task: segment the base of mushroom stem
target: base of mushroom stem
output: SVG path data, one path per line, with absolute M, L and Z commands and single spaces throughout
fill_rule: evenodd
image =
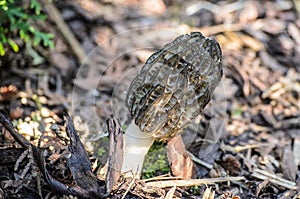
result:
M 148 134 L 142 132 L 137 125 L 135 125 L 133 121 L 128 127 L 124 135 L 124 151 L 122 167 L 121 171 L 124 175 L 126 177 L 135 177 L 139 178 L 142 172 L 142 169 L 145 156 L 153 143 L 155 139 Z

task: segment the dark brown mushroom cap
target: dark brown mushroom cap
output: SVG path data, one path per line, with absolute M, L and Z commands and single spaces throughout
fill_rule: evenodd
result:
M 200 114 L 209 101 L 214 90 L 222 76 L 222 62 L 221 64 L 222 54 L 221 49 L 217 41 L 211 38 L 205 37 L 200 32 L 193 32 L 191 33 L 177 37 L 173 42 L 167 44 L 160 50 L 150 56 L 141 70 L 132 82 L 127 94 L 126 100 L 126 104 L 135 123 L 142 131 L 162 140 L 167 140 L 179 134 L 194 118 Z

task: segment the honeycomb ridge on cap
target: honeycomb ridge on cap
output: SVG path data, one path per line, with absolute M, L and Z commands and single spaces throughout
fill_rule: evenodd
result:
M 221 79 L 223 73 L 222 66 L 222 54 L 221 49 L 217 41 L 212 38 L 205 37 L 199 32 L 192 32 L 192 33 L 179 36 L 173 41 L 167 44 L 161 49 L 150 56 L 141 70 L 132 82 L 128 90 L 126 98 L 126 105 L 136 125 L 145 133 L 149 133 L 154 137 L 163 140 L 167 140 L 179 134 L 195 117 L 199 115 L 210 100 L 212 94 L 215 88 Z

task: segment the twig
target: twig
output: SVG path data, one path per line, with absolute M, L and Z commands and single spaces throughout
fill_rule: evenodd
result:
M 37 172 L 37 178 L 36 183 L 37 181 L 37 187 L 38 193 L 41 199 L 42 197 L 42 192 L 41 177 L 41 172 Z
M 165 199 L 173 199 L 174 194 L 176 190 L 176 186 L 175 186 L 171 188 L 167 193 L 165 197 Z
M 60 13 L 53 3 L 47 0 L 44 0 L 43 2 L 48 13 L 52 20 L 54 21 L 58 28 L 61 33 L 70 46 L 72 50 L 75 54 L 80 62 L 80 63 L 84 63 L 83 62 L 87 56 L 83 49 L 81 45 L 76 38 L 68 26 L 64 21 Z
M 205 168 L 212 169 L 213 167 L 213 165 L 201 160 L 201 159 L 198 158 L 188 151 L 187 152 L 188 154 L 193 161 L 201 165 L 202 166 L 207 167 Z
M 165 174 L 163 175 L 157 176 L 150 178 L 142 180 L 145 182 L 160 180 L 171 180 L 169 179 L 173 180 L 178 179 L 176 180 L 181 179 L 183 178 L 181 177 L 179 177 L 169 176 L 169 174 Z
M 133 185 L 135 181 L 137 178 L 136 176 L 132 178 L 132 180 L 129 185 L 121 199 L 124 199 L 129 191 Z
M 295 190 L 300 189 L 300 188 L 296 186 L 296 183 L 285 179 L 280 177 L 276 175 L 260 169 L 255 169 L 251 175 L 253 177 L 263 180 L 268 180 L 273 183 L 281 186 L 286 188 Z
M 169 180 L 163 181 L 147 182 L 146 185 L 149 186 L 157 187 L 161 188 L 177 186 L 178 187 L 188 186 L 192 186 L 204 184 L 214 184 L 219 182 L 236 181 L 244 180 L 246 178 L 242 177 L 221 177 L 223 178 L 218 178 L 200 179 L 180 180 Z
M 13 125 L 10 120 L 7 119 L 7 117 L 5 117 L 5 113 L 1 111 L 0 114 L 0 123 L 9 131 L 12 136 L 23 148 L 28 149 L 30 147 L 32 147 L 34 153 L 37 150 L 35 146 L 30 143 L 26 138 L 21 135 L 14 129 Z

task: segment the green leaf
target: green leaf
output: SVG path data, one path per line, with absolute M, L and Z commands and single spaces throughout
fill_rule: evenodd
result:
M 2 8 L 5 12 L 6 11 L 8 10 L 8 6 L 6 5 L 6 1 L 0 1 L 1 10 Z
M 51 39 L 48 43 L 48 45 L 50 49 L 54 49 L 54 43 Z
M 34 36 L 34 45 L 38 45 L 42 40 L 44 46 L 46 47 L 50 47 L 52 49 L 54 48 L 54 44 L 52 40 L 53 37 L 54 39 L 54 35 L 51 33 L 44 33 L 37 31 L 36 31 L 32 33 L 36 36 Z
M 30 26 L 29 29 L 30 32 L 35 33 L 36 31 L 34 27 L 32 26 Z
M 6 6 L 7 4 L 6 0 L 1 0 L 0 2 L 0 6 Z
M 36 35 L 34 37 L 33 45 L 36 46 L 40 43 L 41 39 L 42 38 Z
M 6 35 L 5 34 L 5 30 L 0 27 L 0 38 L 1 40 L 0 41 L 4 43 L 8 42 L 7 41 Z
M 18 46 L 13 40 L 9 38 L 8 41 L 9 44 L 14 51 L 14 52 L 18 52 L 19 51 L 19 47 Z
M 52 34 L 41 32 L 39 30 L 35 25 L 36 22 L 43 20 L 45 20 L 46 16 L 47 15 L 41 14 L 42 8 L 41 4 L 39 0 L 29 0 L 29 7 L 34 13 L 24 7 L 24 2 L 15 0 L 0 0 L 0 40 L 1 44 L 0 48 L 0 55 L 4 56 L 6 48 L 4 44 L 8 43 L 9 47 L 15 52 L 19 52 L 19 47 L 13 40 L 18 32 L 20 38 L 25 41 L 26 45 L 28 43 L 35 45 L 40 45 L 42 44 L 46 47 L 54 48 L 54 44 L 52 40 L 55 36 Z M 7 39 L 10 37 L 12 39 Z
M 38 15 L 40 15 L 41 7 L 41 5 L 35 0 L 31 0 L 30 8 L 35 10 L 35 14 Z
M 48 39 L 53 39 L 54 38 L 54 34 L 50 33 L 45 34 L 47 35 Z
M 27 44 L 29 42 L 30 38 L 30 37 L 26 32 L 26 31 L 22 29 L 22 30 L 19 31 L 19 32 L 21 39 L 23 39 Z
M 45 33 L 46 39 L 45 37 L 43 45 L 47 47 L 51 47 L 49 48 L 54 49 L 54 44 L 52 40 L 54 38 L 54 34 L 50 33 L 46 34 Z
M 11 7 L 13 8 L 9 8 L 7 12 L 8 17 L 12 19 L 11 20 L 14 18 L 24 19 L 28 19 L 29 17 L 29 15 L 24 12 L 21 7 Z
M 5 52 L 3 44 L 0 42 L 0 56 L 4 56 L 5 54 Z

